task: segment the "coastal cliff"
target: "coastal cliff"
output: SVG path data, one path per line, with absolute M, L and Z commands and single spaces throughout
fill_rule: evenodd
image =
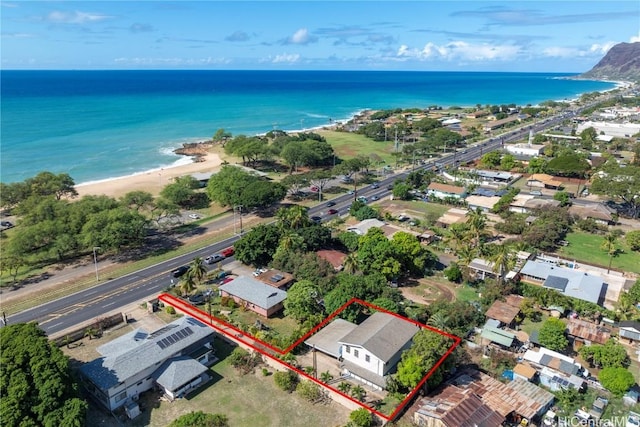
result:
M 613 80 L 636 81 L 640 81 L 640 41 L 633 43 L 620 43 L 612 47 L 602 59 L 589 71 L 581 75 L 580 78 Z
M 191 143 L 187 143 L 183 144 L 183 147 L 174 150 L 174 154 L 189 156 L 193 157 L 195 162 L 200 162 L 204 161 L 205 156 L 208 154 L 213 145 L 211 141 L 202 141 L 204 142 Z

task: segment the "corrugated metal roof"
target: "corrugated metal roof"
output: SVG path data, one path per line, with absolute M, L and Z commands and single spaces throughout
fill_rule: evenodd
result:
M 257 280 L 244 276 L 240 276 L 235 279 L 219 287 L 220 290 L 237 297 L 252 304 L 254 304 L 264 309 L 268 309 L 275 306 L 285 300 L 287 296 L 287 292 L 269 285 Z
M 511 347 L 515 338 L 515 334 L 496 328 L 489 326 L 484 327 L 482 332 L 481 337 L 504 346 L 507 347 Z
M 611 330 L 605 327 L 579 319 L 570 319 L 567 326 L 568 333 L 573 336 L 595 343 L 604 344 L 611 336 Z
M 491 306 L 485 313 L 487 317 L 498 320 L 508 325 L 513 321 L 518 314 L 520 310 L 519 308 L 508 304 L 505 302 L 497 300 Z

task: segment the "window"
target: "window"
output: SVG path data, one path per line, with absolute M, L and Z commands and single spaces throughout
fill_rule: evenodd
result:
M 346 345 L 348 346 L 345 346 L 345 349 L 346 353 L 350 353 L 350 346 Z
M 354 355 L 357 359 L 359 356 L 359 351 L 356 349 L 354 349 Z
M 366 362 L 370 362 L 370 355 L 366 354 L 368 355 L 365 355 L 365 360 Z
M 118 402 L 126 398 L 127 397 L 127 393 L 126 390 L 116 396 L 115 401 Z

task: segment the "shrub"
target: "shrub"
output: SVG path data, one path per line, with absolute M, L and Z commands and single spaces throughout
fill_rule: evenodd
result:
M 298 375 L 293 371 L 287 370 L 285 371 L 279 371 L 274 374 L 274 380 L 277 386 L 283 390 L 290 393 L 295 390 L 299 379 Z
M 270 373 L 268 369 L 266 368 L 262 368 L 262 372 L 263 376 L 269 376 Z
M 625 238 L 626 242 L 629 246 L 631 250 L 636 251 L 640 251 L 640 230 L 635 230 L 627 233 L 626 232 Z
M 449 267 L 448 267 L 444 270 L 444 274 L 447 279 L 452 282 L 459 283 L 461 282 L 462 278 L 462 272 L 460 268 L 457 263 L 453 262 L 452 262 Z
M 296 392 L 297 392 L 304 398 L 309 401 L 315 401 L 320 398 L 322 394 L 319 386 L 311 381 L 302 381 L 297 384 L 296 388 Z
M 254 371 L 252 370 L 262 362 L 262 358 L 260 354 L 256 353 L 250 353 L 240 347 L 236 347 L 228 357 L 229 363 L 243 374 L 245 374 Z
M 175 315 L 176 314 L 176 310 L 171 306 L 167 306 L 165 310 L 167 314 L 171 315 Z
M 373 424 L 373 417 L 371 413 L 364 408 L 360 408 L 352 412 L 351 413 L 349 418 L 350 420 L 349 424 L 355 427 L 371 427 Z

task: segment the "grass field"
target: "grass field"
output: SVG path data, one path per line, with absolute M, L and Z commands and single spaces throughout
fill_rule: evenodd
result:
M 609 256 L 601 247 L 604 237 L 601 235 L 596 235 L 584 232 L 572 232 L 567 235 L 566 239 L 569 243 L 569 245 L 560 249 L 559 252 L 562 256 L 586 263 L 598 265 L 607 268 L 609 261 Z M 617 247 L 620 253 L 612 259 L 611 268 L 631 272 L 640 273 L 640 254 L 630 250 L 623 238 L 617 240 Z
M 386 164 L 395 164 L 395 159 L 392 155 L 394 148 L 394 141 L 378 142 L 359 134 L 348 132 L 327 131 L 323 130 L 317 132 L 325 137 L 327 141 L 334 149 L 337 156 L 344 159 L 352 158 L 361 155 L 368 156 L 372 154 L 377 154 Z

